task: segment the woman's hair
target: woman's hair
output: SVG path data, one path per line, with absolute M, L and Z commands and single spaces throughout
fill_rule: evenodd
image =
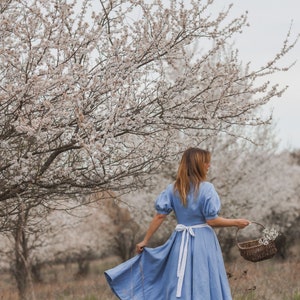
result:
M 187 200 L 187 196 L 190 190 L 191 185 L 195 189 L 195 193 L 198 191 L 200 183 L 206 180 L 207 168 L 205 164 L 210 162 L 211 155 L 209 151 L 197 148 L 188 148 L 183 154 L 178 170 L 176 180 L 174 186 L 174 190 L 177 190 L 180 196 L 181 201 L 184 206 L 186 206 Z

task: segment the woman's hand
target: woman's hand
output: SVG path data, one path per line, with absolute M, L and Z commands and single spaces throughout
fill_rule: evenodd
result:
M 140 254 L 143 250 L 152 236 L 164 221 L 167 215 L 165 214 L 158 214 L 157 212 L 153 218 L 150 224 L 146 234 L 142 242 L 136 244 L 136 252 Z
M 250 225 L 251 222 L 249 220 L 245 219 L 236 219 L 236 226 L 240 229 L 244 228 L 249 225 Z
M 146 242 L 143 241 L 137 244 L 136 245 L 136 252 L 139 254 L 143 251 L 145 246 L 146 246 Z

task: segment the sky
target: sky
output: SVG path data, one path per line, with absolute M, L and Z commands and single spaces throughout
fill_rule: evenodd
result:
M 235 37 L 235 46 L 239 49 L 240 57 L 244 63 L 250 61 L 253 67 L 258 67 L 267 62 L 281 49 L 283 41 L 292 23 L 292 40 L 300 33 L 300 0 L 274 0 L 270 1 L 254 0 L 241 0 L 237 1 L 219 0 L 215 0 L 215 5 L 216 9 L 222 9 L 233 2 L 233 7 L 230 16 L 234 17 L 248 11 L 248 22 L 250 26 L 244 28 L 243 33 Z M 282 87 L 288 85 L 288 89 L 281 98 L 274 98 L 266 109 L 273 109 L 273 117 L 276 123 L 276 128 L 277 136 L 280 141 L 280 148 L 292 150 L 300 149 L 300 39 L 295 47 L 290 51 L 282 61 L 281 66 L 288 65 L 296 61 L 296 64 L 287 72 L 282 72 L 274 75 L 270 78 L 272 83 L 279 83 Z

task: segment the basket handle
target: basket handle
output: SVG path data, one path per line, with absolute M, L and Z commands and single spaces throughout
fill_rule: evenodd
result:
M 238 233 L 240 229 L 241 228 L 237 228 L 236 232 L 236 236 L 235 237 L 236 243 L 239 249 L 241 249 L 238 242 L 237 235 L 238 237 Z M 258 222 L 252 221 L 251 222 L 249 225 L 254 224 L 261 226 L 264 230 L 265 226 Z

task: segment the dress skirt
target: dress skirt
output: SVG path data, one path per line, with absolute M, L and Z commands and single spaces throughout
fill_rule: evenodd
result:
M 142 253 L 109 270 L 105 271 L 106 278 L 113 292 L 122 300 L 174 300 L 178 299 L 183 300 L 232 300 L 231 294 L 220 246 L 214 231 L 211 227 L 207 226 L 202 228 L 193 228 L 193 235 L 186 231 L 185 241 L 183 239 L 184 231 L 175 231 L 164 245 L 154 248 L 145 248 Z M 183 257 L 182 252 L 183 245 L 187 245 L 181 285 L 178 271 Z M 187 238 L 190 240 L 186 243 Z

